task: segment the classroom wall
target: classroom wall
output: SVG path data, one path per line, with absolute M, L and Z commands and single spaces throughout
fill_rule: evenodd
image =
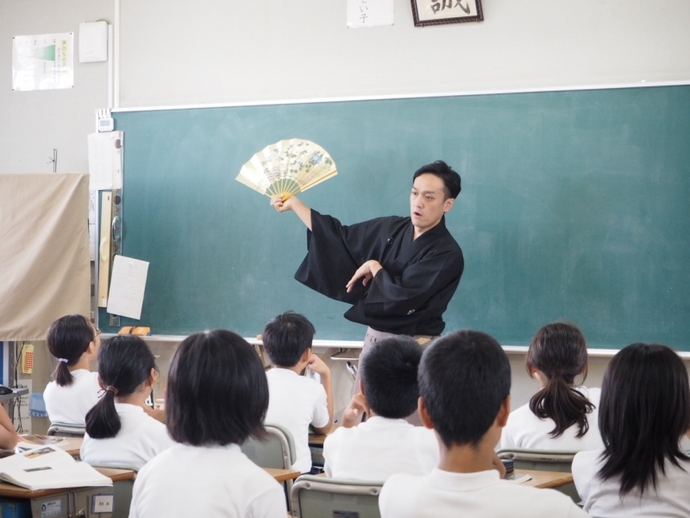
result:
M 690 82 L 690 33 L 687 29 L 690 1 L 668 0 L 652 4 L 645 0 L 580 1 L 536 0 L 529 2 L 484 0 L 485 22 L 414 29 L 409 0 L 395 0 L 395 26 L 353 30 L 345 28 L 345 1 L 261 0 L 250 2 L 163 0 L 1 0 L 0 5 L 0 172 L 50 172 L 49 155 L 58 147 L 58 171 L 87 171 L 86 135 L 94 128 L 94 110 L 107 105 L 107 63 L 76 63 L 74 89 L 37 92 L 11 92 L 11 37 L 15 35 L 78 31 L 78 23 L 103 18 L 113 20 L 116 5 L 121 4 L 120 106 L 127 107 L 215 104 L 291 100 L 581 88 L 621 85 L 625 86 Z M 520 404 L 531 391 L 529 378 L 516 367 L 514 385 L 523 387 L 513 403 Z
M 690 3 L 685 0 L 668 0 L 651 4 L 643 0 L 581 0 L 483 1 L 485 22 L 414 28 L 410 0 L 395 0 L 395 26 L 360 29 L 346 28 L 346 0 L 333 1 L 295 0 L 264 0 L 249 2 L 229 2 L 222 0 L 196 0 L 191 14 L 186 0 L 121 0 L 122 107 L 356 97 L 504 91 L 585 88 L 606 85 L 637 85 L 690 80 L 690 31 L 686 30 L 690 14 Z
M 537 0 L 527 2 L 484 0 L 485 22 L 414 28 L 409 0 L 395 0 L 395 26 L 348 30 L 345 26 L 345 0 L 316 2 L 312 0 L 259 0 L 251 2 L 164 0 L 0 0 L 0 172 L 51 172 L 48 156 L 58 148 L 58 171 L 87 171 L 86 135 L 94 130 L 94 110 L 107 106 L 107 63 L 75 63 L 75 89 L 37 92 L 11 92 L 11 36 L 78 30 L 78 23 L 103 18 L 114 21 L 116 5 L 120 5 L 120 106 L 125 107 L 218 104 L 290 100 L 577 88 L 690 82 L 690 33 L 687 29 L 690 1 L 672 0 L 651 4 L 644 0 L 583 1 Z
M 88 164 L 86 136 L 95 130 L 95 109 L 106 108 L 108 96 L 108 70 L 106 62 L 78 63 L 78 39 L 79 23 L 92 22 L 102 18 L 113 21 L 113 0 L 0 0 L 0 173 L 53 172 L 51 160 L 54 148 L 58 149 L 57 172 L 88 172 Z M 75 56 L 74 89 L 22 92 L 12 92 L 12 36 L 35 34 L 75 32 Z

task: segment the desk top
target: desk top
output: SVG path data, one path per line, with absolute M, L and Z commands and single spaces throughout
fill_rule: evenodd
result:
M 572 473 L 568 472 L 545 471 L 517 469 L 516 472 L 516 477 L 524 474 L 529 475 L 532 479 L 521 484 L 523 485 L 542 488 L 557 488 L 573 482 L 573 478 Z
M 62 488 L 39 490 L 31 490 L 12 484 L 4 482 L 0 482 L 0 497 L 19 498 L 26 499 L 39 498 L 56 494 L 64 493 L 79 488 Z M 116 469 L 110 468 L 94 468 L 102 474 L 109 477 L 114 482 L 125 480 L 130 480 L 135 478 L 135 472 L 131 470 Z M 106 489 L 111 486 L 95 486 Z
M 262 468 L 267 472 L 278 482 L 283 482 L 289 480 L 293 480 L 297 478 L 301 475 L 301 472 L 289 469 L 267 468 Z
M 59 442 L 54 444 L 54 446 L 61 448 L 74 457 L 78 457 L 80 453 L 80 449 L 83 442 L 83 437 L 62 437 L 63 440 Z M 55 436 L 57 438 L 61 437 Z
M 333 433 L 340 425 L 334 423 L 331 429 L 327 434 L 322 434 L 310 433 L 308 439 L 308 443 L 310 447 L 322 447 L 325 440 L 327 436 Z
M 54 445 L 61 448 L 71 455 L 77 457 L 80 452 L 80 448 L 83 441 L 83 437 L 64 437 L 64 440 Z M 300 476 L 301 472 L 287 469 L 267 468 L 263 468 L 279 482 L 295 479 Z M 115 482 L 115 478 L 111 477 Z

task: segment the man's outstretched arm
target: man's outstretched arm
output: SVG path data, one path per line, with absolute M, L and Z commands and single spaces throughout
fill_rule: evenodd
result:
M 279 212 L 285 212 L 291 210 L 296 214 L 309 230 L 312 230 L 311 209 L 299 199 L 296 197 L 291 197 L 286 200 L 282 200 L 281 196 L 276 196 L 271 198 L 270 204 Z

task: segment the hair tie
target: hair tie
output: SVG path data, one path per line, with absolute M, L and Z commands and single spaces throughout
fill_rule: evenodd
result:
M 118 393 L 119 392 L 117 388 L 111 385 L 110 385 L 105 388 L 106 393 L 107 392 L 111 392 L 116 396 Z
M 58 361 L 66 364 L 70 361 L 69 360 L 65 358 L 58 358 Z

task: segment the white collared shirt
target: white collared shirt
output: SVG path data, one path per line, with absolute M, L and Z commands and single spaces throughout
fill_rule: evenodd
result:
M 330 477 L 386 481 L 394 473 L 406 473 L 414 475 L 429 474 L 439 463 L 439 447 L 434 432 L 428 428 L 414 426 L 403 419 L 390 419 L 377 416 L 373 416 L 355 427 L 349 428 L 340 427 L 327 437 L 324 444 L 325 473 Z
M 232 444 L 225 446 L 199 447 L 181 444 L 176 444 L 153 459 L 142 468 L 135 481 L 130 509 L 129 518 L 176 517 L 230 518 L 285 518 L 287 514 L 285 495 L 282 486 L 264 470 L 253 463 L 242 453 L 238 445 Z
M 86 413 L 98 402 L 102 391 L 98 383 L 98 373 L 83 369 L 77 369 L 71 372 L 74 379 L 70 385 L 60 386 L 54 381 L 49 382 L 44 391 L 44 398 L 46 409 L 51 423 L 63 423 L 84 426 Z
M 85 434 L 80 453 L 80 459 L 94 466 L 109 467 L 124 467 L 137 470 L 141 469 L 146 463 L 161 452 L 175 444 L 168 434 L 166 426 L 147 414 L 142 407 L 130 404 L 115 403 L 115 407 L 121 423 L 121 429 L 115 437 L 104 439 L 95 439 Z
M 536 416 L 530 409 L 528 404 L 522 406 L 511 412 L 506 425 L 503 429 L 500 442 L 497 449 L 512 448 L 522 448 L 548 450 L 558 450 L 577 451 L 602 448 L 603 444 L 598 427 L 598 409 L 601 391 L 599 388 L 576 387 L 594 406 L 593 411 L 587 415 L 589 428 L 586 434 L 579 438 L 575 435 L 580 431 L 577 424 L 571 426 L 560 436 L 555 438 L 548 434 L 555 428 L 555 422 L 549 418 L 542 419 Z
M 533 488 L 500 479 L 498 471 L 493 470 L 471 473 L 455 473 L 434 469 L 428 476 L 417 476 L 398 474 L 391 476 L 384 485 L 379 500 L 379 506 L 382 518 L 439 518 L 465 516 L 475 518 L 585 518 L 589 516 L 575 505 L 572 500 L 565 495 L 554 490 Z
M 580 451 L 573 460 L 572 471 L 575 486 L 583 502 L 583 508 L 593 516 L 604 516 L 608 518 L 639 517 L 651 518 L 655 517 L 674 518 L 686 518 L 690 516 L 690 461 L 680 461 L 680 468 L 666 460 L 664 466 L 665 474 L 658 473 L 657 491 L 650 487 L 645 492 L 641 500 L 638 493 L 635 489 L 621 499 L 619 495 L 620 481 L 618 477 L 602 481 L 597 475 L 603 464 L 601 457 L 602 450 Z
M 303 473 L 310 472 L 312 463 L 308 444 L 309 426 L 321 427 L 326 426 L 330 418 L 328 412 L 326 393 L 322 385 L 314 380 L 297 374 L 292 370 L 280 368 L 273 368 L 266 373 L 269 387 L 269 403 L 265 421 L 268 425 L 274 423 L 284 427 L 291 433 L 295 444 L 296 454 L 296 460 L 292 468 Z

